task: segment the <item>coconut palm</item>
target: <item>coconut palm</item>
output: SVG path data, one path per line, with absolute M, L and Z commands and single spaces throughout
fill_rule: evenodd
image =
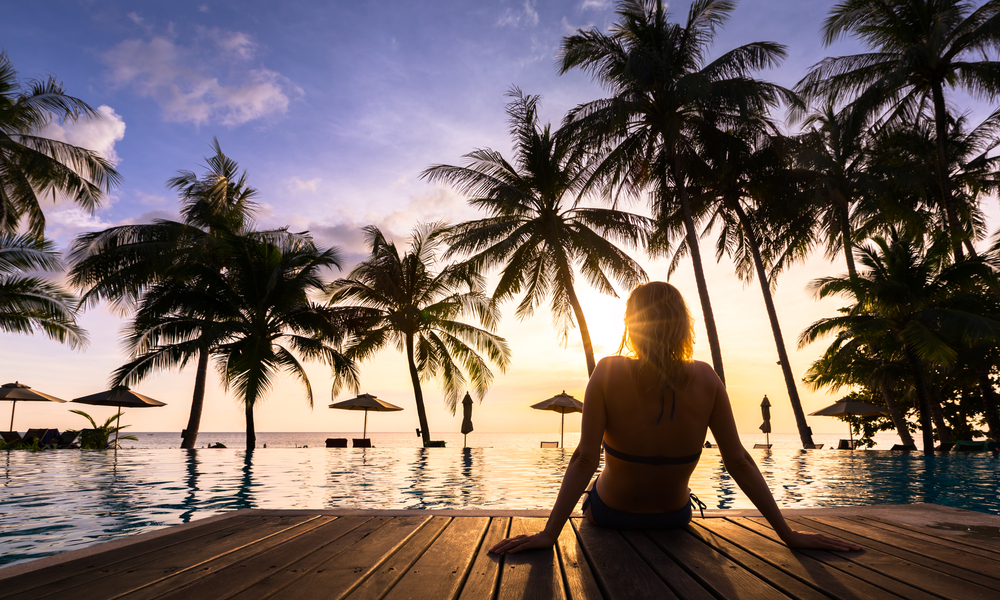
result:
M 794 95 L 780 87 L 751 77 L 756 70 L 775 66 L 786 54 L 785 47 L 768 41 L 743 45 L 710 61 L 707 55 L 717 29 L 726 23 L 737 4 L 730 0 L 696 0 L 691 4 L 685 26 L 671 22 L 662 0 L 622 0 L 617 3 L 618 20 L 607 35 L 593 28 L 564 38 L 557 60 L 561 74 L 578 67 L 590 72 L 613 96 L 576 107 L 567 117 L 595 149 L 606 152 L 605 160 L 592 179 L 603 182 L 614 195 L 624 192 L 635 196 L 649 188 L 659 212 L 667 202 L 677 202 L 684 223 L 686 251 L 690 254 L 716 372 L 724 380 L 721 348 L 701 259 L 695 220 L 688 191 L 691 173 L 702 161 L 699 153 L 703 139 L 717 129 L 725 129 L 776 107 L 780 101 L 796 102 Z
M 100 116 L 88 104 L 65 93 L 61 85 L 53 78 L 29 81 L 23 88 L 6 53 L 0 51 L 0 232 L 15 232 L 24 220 L 31 235 L 41 238 L 44 232 L 45 220 L 38 197 L 47 194 L 64 194 L 85 210 L 92 212 L 99 206 L 103 195 L 119 183 L 121 177 L 108 161 L 95 152 L 39 135 L 39 131 L 53 119 L 75 120 L 82 116 L 93 118 Z
M 313 302 L 309 296 L 325 290 L 322 276 L 327 269 L 341 266 L 337 249 L 319 249 L 307 238 L 264 240 L 254 235 L 219 234 L 215 240 L 228 260 L 223 271 L 209 262 L 179 266 L 172 276 L 152 286 L 143 296 L 126 340 L 134 359 L 114 372 L 113 385 L 133 385 L 153 371 L 180 365 L 209 346 L 227 390 L 234 389 L 245 409 L 247 450 L 255 449 L 254 407 L 265 399 L 278 372 L 287 371 L 303 384 L 310 407 L 313 402 L 312 388 L 299 358 L 317 360 L 331 367 L 337 377 L 357 389 L 357 374 L 353 363 L 338 350 L 348 328 L 332 308 Z
M 439 377 L 444 390 L 446 407 L 454 414 L 460 393 L 470 384 L 481 401 L 493 378 L 487 359 L 504 371 L 509 363 L 510 351 L 506 341 L 492 332 L 500 318 L 497 307 L 484 292 L 482 276 L 465 265 L 447 265 L 435 273 L 436 256 L 445 228 L 441 223 L 419 226 L 413 233 L 409 250 L 402 254 L 374 225 L 364 228 L 365 238 L 370 250 L 369 257 L 357 265 L 346 278 L 336 280 L 329 287 L 329 302 L 351 312 L 347 318 L 366 324 L 347 340 L 344 356 L 351 361 L 367 361 L 391 343 L 406 356 L 415 398 L 421 435 L 425 445 L 431 441 L 420 380 Z M 473 315 L 485 328 L 474 327 L 458 319 Z M 347 379 L 337 375 L 332 393 L 335 397 Z
M 1000 90 L 1000 62 L 990 59 L 1000 43 L 1000 0 L 989 0 L 976 9 L 968 0 L 844 0 L 833 8 L 824 25 L 824 41 L 828 45 L 847 35 L 860 39 L 870 51 L 864 54 L 827 58 L 813 66 L 798 86 L 806 96 L 836 103 L 850 99 L 856 112 L 861 115 L 871 115 L 884 122 L 915 122 L 928 111 L 932 111 L 936 141 L 938 187 L 955 258 L 962 259 L 963 245 L 968 243 L 968 233 L 962 226 L 953 186 L 946 168 L 948 127 L 953 117 L 949 115 L 945 88 L 959 88 L 979 99 L 992 100 Z
M 942 442 L 950 442 L 950 433 L 944 422 L 939 402 L 931 396 L 925 372 L 929 365 L 949 366 L 955 362 L 961 346 L 979 343 L 997 343 L 1000 339 L 1000 322 L 978 312 L 978 298 L 992 274 L 988 265 L 980 258 L 968 258 L 953 264 L 947 260 L 950 238 L 938 239 L 924 251 L 915 239 L 897 236 L 888 240 L 876 235 L 872 244 L 859 247 L 860 261 L 868 270 L 855 277 L 827 277 L 814 280 L 811 285 L 819 297 L 842 295 L 855 302 L 839 316 L 823 319 L 809 326 L 800 336 L 800 347 L 828 333 L 838 333 L 834 345 L 842 345 L 855 337 L 868 341 L 886 333 L 892 337 L 909 367 L 919 403 L 919 415 L 925 453 L 933 453 L 932 418 L 936 423 Z
M 40 330 L 51 339 L 70 345 L 73 349 L 81 347 L 87 343 L 86 333 L 76 324 L 77 299 L 58 285 L 38 277 L 24 275 L 30 271 L 60 271 L 62 264 L 52 242 L 27 234 L 18 236 L 8 233 L 0 234 L 0 331 L 11 333 L 30 334 Z
M 180 195 L 182 221 L 156 220 L 152 223 L 120 226 L 81 235 L 74 241 L 70 257 L 71 264 L 70 281 L 78 289 L 83 290 L 82 299 L 85 304 L 95 304 L 102 300 L 108 301 L 123 314 L 132 313 L 150 287 L 177 275 L 177 270 L 192 264 L 208 264 L 221 272 L 231 258 L 225 254 L 231 246 L 220 242 L 221 236 L 249 234 L 252 230 L 257 191 L 248 185 L 247 176 L 233 159 L 224 154 L 217 139 L 213 139 L 214 154 L 206 159 L 206 170 L 200 177 L 191 171 L 181 171 L 166 183 Z M 187 426 L 182 433 L 182 448 L 195 448 L 203 405 L 211 347 L 204 344 L 197 354 L 197 364 L 192 403 Z M 286 231 L 258 233 L 259 237 L 290 236 Z
M 515 313 L 520 318 L 528 317 L 551 295 L 551 313 L 565 340 L 574 323 L 579 327 L 589 376 L 597 365 L 587 322 L 575 288 L 576 270 L 601 292 L 618 297 L 611 280 L 628 289 L 648 279 L 641 266 L 615 245 L 615 241 L 635 246 L 646 239 L 651 222 L 646 218 L 617 210 L 580 206 L 578 201 L 589 176 L 587 157 L 576 140 L 562 130 L 552 132 L 549 125 L 540 128 L 537 115 L 538 96 L 526 96 L 516 87 L 508 95 L 514 99 L 507 107 L 516 156 L 513 165 L 495 150 L 481 149 L 466 155 L 466 166 L 435 165 L 421 175 L 429 180 L 448 182 L 470 197 L 470 203 L 490 216 L 454 226 L 446 239 L 450 248 L 445 256 L 468 255 L 467 264 L 477 272 L 500 267 L 501 276 L 493 296 L 497 302 L 524 293 Z

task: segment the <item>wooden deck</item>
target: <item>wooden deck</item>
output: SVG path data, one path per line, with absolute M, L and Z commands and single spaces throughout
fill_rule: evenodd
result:
M 516 516 L 455 516 L 374 511 L 364 513 L 241 511 L 233 515 L 172 529 L 127 544 L 17 573 L 0 569 L 0 599 L 72 598 L 76 600 L 147 599 L 395 599 L 399 598 L 454 599 L 719 599 L 867 599 L 898 598 L 910 600 L 1000 598 L 1000 544 L 869 516 L 823 516 L 822 511 L 791 518 L 797 528 L 830 533 L 859 543 L 865 551 L 841 554 L 786 549 L 759 517 L 713 517 L 696 520 L 684 530 L 619 532 L 595 527 L 575 517 L 563 531 L 556 549 L 503 556 L 489 555 L 485 550 L 504 536 L 539 530 L 545 522 L 543 518 Z

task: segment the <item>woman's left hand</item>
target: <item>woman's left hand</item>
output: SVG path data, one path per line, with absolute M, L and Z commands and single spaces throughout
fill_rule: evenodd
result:
M 556 537 L 543 531 L 532 535 L 521 535 L 505 539 L 489 549 L 490 553 L 500 554 L 507 553 L 516 553 L 523 550 L 545 548 L 550 548 L 556 543 Z

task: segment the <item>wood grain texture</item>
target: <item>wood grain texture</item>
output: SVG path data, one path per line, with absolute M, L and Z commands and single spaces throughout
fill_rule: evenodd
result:
M 566 583 L 567 593 L 570 600 L 595 600 L 603 598 L 595 577 L 588 563 L 581 543 L 571 522 L 567 521 L 560 533 L 557 543 L 559 559 Z
M 661 549 L 642 531 L 623 531 L 622 535 L 625 539 L 679 598 L 686 600 L 715 600 L 714 596 Z
M 492 600 L 495 595 L 502 565 L 503 557 L 497 554 L 490 554 L 487 550 L 507 537 L 511 521 L 510 517 L 494 517 L 481 544 L 471 569 L 462 589 L 460 600 Z
M 920 540 L 943 546 L 960 550 L 968 554 L 986 558 L 992 561 L 1000 561 L 1000 547 L 991 548 L 985 544 L 979 545 L 967 535 L 949 534 L 927 528 L 918 528 L 906 524 L 869 517 L 860 517 L 846 518 L 872 527 L 895 532 L 900 532 Z
M 583 544 L 584 550 L 593 569 L 597 580 L 605 597 L 611 600 L 624 600 L 646 598 L 676 599 L 678 597 L 632 547 L 628 543 L 619 531 L 595 526 L 583 519 L 573 519 L 573 524 Z
M 497 597 L 501 600 L 564 600 L 566 596 L 558 558 L 554 548 L 526 551 L 513 554 L 505 553 L 500 583 Z M 512 521 L 509 535 L 514 536 L 538 532 L 544 527 L 546 519 L 514 517 Z
M 470 517 L 463 519 L 454 519 L 442 533 L 398 582 L 386 596 L 384 600 L 450 600 L 456 598 L 489 524 L 489 517 Z

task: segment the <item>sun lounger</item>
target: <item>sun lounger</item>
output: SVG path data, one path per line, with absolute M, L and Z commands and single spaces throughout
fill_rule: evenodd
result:
M 6 432 L 0 432 L 0 437 L 2 437 L 3 441 L 8 444 L 13 444 L 22 441 L 22 438 L 18 432 L 10 431 Z
M 936 446 L 935 451 L 944 452 L 950 452 L 955 444 L 953 443 L 942 443 L 937 447 Z
M 549 442 L 544 441 L 542 442 L 541 443 L 541 448 L 558 448 L 558 442 L 553 441 Z
M 804 446 L 804 449 L 822 449 L 824 446 L 824 444 L 810 444 Z
M 79 446 L 74 443 L 81 432 L 71 430 L 62 433 L 58 438 L 57 445 L 60 448 L 69 448 L 73 447 L 78 448 Z
M 347 448 L 347 438 L 327 438 L 326 441 L 326 448 Z
M 36 439 L 38 440 L 38 444 L 43 447 L 57 444 L 60 435 L 58 429 L 30 429 L 23 438 L 25 442 L 31 444 Z
M 894 444 L 889 450 L 896 451 L 914 451 L 918 448 L 913 444 Z
M 840 439 L 838 445 L 837 450 L 854 450 L 856 443 L 851 440 Z
M 773 446 L 770 444 L 754 444 L 753 448 L 756 449 L 769 449 Z
M 352 438 L 353 447 L 358 448 L 372 448 L 371 440 L 368 438 Z

